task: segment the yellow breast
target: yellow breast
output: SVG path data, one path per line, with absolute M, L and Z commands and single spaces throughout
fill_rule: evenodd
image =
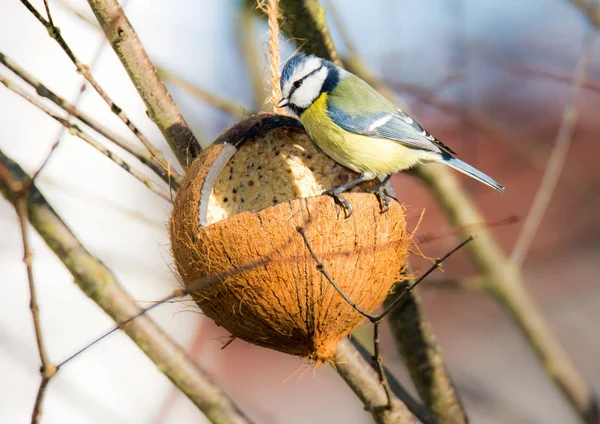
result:
M 327 93 L 322 93 L 318 99 L 299 117 L 311 139 L 330 157 L 337 162 L 359 173 L 368 173 L 374 175 L 388 175 L 412 167 L 425 158 L 422 151 L 409 148 L 396 141 L 382 138 L 373 138 L 348 132 L 338 126 L 328 117 L 326 104 L 327 98 Z

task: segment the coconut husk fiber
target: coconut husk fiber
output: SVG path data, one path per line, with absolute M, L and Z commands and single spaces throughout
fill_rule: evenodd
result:
M 352 203 L 355 212 L 348 219 L 330 196 L 317 196 L 324 190 L 340 184 L 357 175 L 332 161 L 312 144 L 303 130 L 286 122 L 274 125 L 272 115 L 261 115 L 242 122 L 225 132 L 194 161 L 187 171 L 176 197 L 170 226 L 172 250 L 178 271 L 186 287 L 192 287 L 191 295 L 205 314 L 237 337 L 255 344 L 317 361 L 331 361 L 337 344 L 363 321 L 363 317 L 342 298 L 318 270 L 297 228 L 302 227 L 317 256 L 324 264 L 327 271 L 352 300 L 368 312 L 381 304 L 394 282 L 399 279 L 409 242 L 402 205 L 393 201 L 389 211 L 382 214 L 377 197 L 368 193 L 346 193 L 345 197 Z M 215 274 L 220 276 L 208 285 L 194 286 L 201 278 Z M 235 146 L 234 152 L 223 165 L 223 153 Z

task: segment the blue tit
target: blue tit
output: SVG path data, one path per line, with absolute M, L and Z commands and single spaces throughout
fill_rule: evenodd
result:
M 393 173 L 408 169 L 420 163 L 435 162 L 445 164 L 503 193 L 503 186 L 477 169 L 454 157 L 456 153 L 430 134 L 416 121 L 380 94 L 360 78 L 324 59 L 311 55 L 297 54 L 287 61 L 283 69 L 280 82 L 282 94 L 278 107 L 286 107 L 299 117 L 309 136 L 327 155 L 340 164 L 360 174 L 360 178 L 326 192 L 345 207 L 348 217 L 352 212 L 351 205 L 340 195 L 346 190 L 362 182 L 379 177 L 383 181 L 374 192 L 385 204 L 384 213 L 389 207 L 390 201 L 383 189 Z

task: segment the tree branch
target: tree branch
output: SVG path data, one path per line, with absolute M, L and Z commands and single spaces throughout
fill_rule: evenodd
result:
M 552 197 L 561 174 L 570 146 L 577 121 L 577 115 L 576 102 L 587 73 L 587 67 L 589 63 L 595 34 L 592 30 L 589 30 L 573 77 L 571 98 L 564 108 L 560 127 L 541 182 L 520 233 L 514 246 L 510 259 L 515 266 L 521 266 L 524 261 Z
M 282 0 L 280 5 L 284 19 L 282 26 L 284 31 L 290 38 L 295 40 L 299 48 L 309 53 L 313 53 L 329 59 L 340 59 L 332 40 L 324 18 L 324 12 L 317 0 L 306 0 L 298 3 L 292 0 Z M 441 380 L 432 379 L 426 380 L 424 376 L 421 381 L 429 381 L 432 385 L 427 392 L 430 393 L 429 400 L 435 405 L 458 405 L 462 404 L 456 392 L 450 384 L 440 388 L 436 386 Z M 440 375 L 447 373 L 440 353 L 435 356 L 421 356 L 422 360 L 429 361 L 435 360 L 436 362 L 421 363 L 414 367 L 411 373 L 417 375 L 421 373 L 426 374 L 433 369 L 438 370 Z M 314 21 L 309 20 L 301 24 L 294 24 L 294 20 L 307 14 L 321 18 L 320 27 L 309 23 Z M 365 67 L 356 56 L 352 61 L 354 65 L 353 72 L 365 71 Z M 411 315 L 409 322 L 422 325 L 426 322 L 421 315 Z M 385 88 L 369 75 L 368 82 L 373 83 L 376 88 L 380 89 Z M 435 343 L 435 338 L 429 338 L 429 347 L 435 346 L 437 352 L 442 352 Z M 419 310 L 415 308 L 409 308 L 408 314 L 420 314 Z M 385 94 L 392 96 L 391 90 L 385 89 Z M 453 407 L 452 411 L 457 412 L 457 408 Z M 453 412 L 447 411 L 447 416 Z M 452 398 L 452 402 L 447 401 Z
M 388 296 L 388 302 L 380 314 L 372 315 L 357 305 L 337 284 L 328 272 L 325 265 L 317 256 L 303 228 L 298 226 L 298 231 L 301 235 L 310 254 L 316 263 L 316 268 L 345 301 L 359 313 L 370 320 L 374 327 L 373 332 L 373 365 L 385 394 L 387 409 L 393 409 L 394 406 L 380 352 L 380 322 L 389 314 L 402 308 L 398 307 L 401 300 L 411 300 L 412 293 L 416 286 L 435 270 L 439 268 L 444 261 L 471 241 L 474 237 L 469 237 L 441 258 L 436 259 L 431 267 L 417 279 L 409 284 L 395 286 L 402 289 L 393 296 Z M 454 387 L 450 384 L 439 384 L 431 383 L 431 370 L 445 376 L 445 380 L 440 379 L 440 383 L 450 380 L 441 360 L 441 350 L 435 345 L 435 341 L 429 328 L 428 347 L 435 347 L 436 355 L 419 355 L 415 358 L 411 356 L 407 362 L 407 366 L 412 366 L 417 378 L 416 383 L 426 382 L 421 386 L 426 396 L 422 396 L 426 402 L 435 402 L 434 406 L 438 408 L 432 411 L 441 422 L 456 423 L 467 423 L 461 403 L 450 403 L 460 401 L 454 399 L 455 394 Z M 424 341 L 418 340 L 412 347 L 414 352 L 421 353 Z M 419 310 L 412 310 L 407 315 L 412 316 L 418 314 Z M 378 419 L 378 410 L 372 410 L 375 419 Z M 417 317 L 420 323 L 424 322 L 420 315 Z M 441 391 L 430 390 L 431 386 Z
M 424 424 L 438 424 L 437 419 L 430 413 L 428 409 L 411 396 L 390 371 L 384 367 L 385 373 L 391 390 L 418 420 Z M 349 340 L 353 347 L 363 358 L 367 362 L 372 360 L 372 355 L 355 337 L 350 336 Z M 347 351 L 350 352 L 350 348 L 348 346 Z M 372 368 L 377 371 L 373 365 Z
M 32 256 L 29 241 L 27 228 L 28 216 L 27 200 L 29 190 L 38 174 L 39 174 L 58 145 L 56 142 L 52 148 L 46 159 L 32 177 L 22 181 L 15 180 L 5 165 L 0 162 L 0 186 L 4 186 L 8 193 L 13 199 L 13 203 L 18 219 L 20 228 L 23 247 L 23 261 L 26 267 L 30 296 L 30 308 L 34 325 L 36 341 L 41 364 L 40 373 L 42 378 L 36 396 L 31 421 L 32 424 L 36 424 L 40 422 L 42 415 L 42 406 L 48 384 L 59 369 L 49 359 L 46 349 L 40 321 L 39 310 L 39 305 L 37 299 L 36 288 L 33 271 Z
M 428 322 L 424 319 L 419 296 L 417 292 L 413 291 L 407 297 L 401 307 L 392 309 L 389 316 L 391 330 L 399 352 L 409 372 L 421 399 L 440 423 L 464 423 L 468 422 L 461 400 L 456 394 L 456 389 L 444 364 L 441 349 L 437 343 L 432 329 Z M 401 293 L 411 285 L 410 281 L 397 283 L 395 291 Z M 395 292 L 386 299 L 385 305 L 389 306 L 395 297 Z
M 482 224 L 483 218 L 477 209 L 460 186 L 454 173 L 444 166 L 427 165 L 417 167 L 415 172 L 429 188 L 432 194 L 447 215 L 449 220 L 457 229 L 459 235 L 466 235 L 464 228 L 469 228 L 468 232 L 476 235 L 475 241 L 468 246 L 467 251 L 484 280 L 484 286 L 511 315 L 515 322 L 522 331 L 541 362 L 544 368 L 585 423 L 596 424 L 598 420 L 598 406 L 595 396 L 554 336 L 531 297 L 525 290 L 520 270 L 511 264 L 486 227 Z
M 256 15 L 252 0 L 240 1 L 236 29 L 236 41 L 239 52 L 243 55 L 252 90 L 253 100 L 253 107 L 258 110 L 264 110 L 266 100 L 269 96 L 269 91 L 265 83 L 262 61 L 261 63 L 262 53 L 255 42 L 256 36 L 256 28 L 255 21 Z
M 199 87 L 193 83 L 161 67 L 157 67 L 158 74 L 166 83 L 170 83 L 181 88 L 186 91 L 216 108 L 225 112 L 235 118 L 242 119 L 250 116 L 253 112 L 247 111 L 239 104 L 234 101 L 213 94 Z
M 477 238 L 467 250 L 485 280 L 485 286 L 511 315 L 523 332 L 546 370 L 585 423 L 597 423 L 600 415 L 598 404 L 594 394 L 574 366 L 567 355 L 553 335 L 537 308 L 524 288 L 521 273 L 508 260 L 487 229 L 481 223 L 485 221 L 458 183 L 454 174 L 448 169 L 442 166 L 430 165 L 419 165 L 414 172 L 423 180 L 446 213 L 450 222 L 459 228 L 458 232 L 464 236 L 468 235 L 464 228 L 469 228 L 468 234 L 475 234 Z
M 570 0 L 587 15 L 595 27 L 600 27 L 600 4 L 595 0 Z
M 108 105 L 113 113 L 117 115 L 137 137 L 164 169 L 170 168 L 168 163 L 162 154 L 133 123 L 122 110 L 108 95 L 95 79 L 91 73 L 88 66 L 80 62 L 62 36 L 59 28 L 52 23 L 41 16 L 28 0 L 20 0 L 23 4 L 32 14 L 46 29 L 51 37 L 56 41 L 76 67 L 78 72 L 84 77 Z
M 181 182 L 181 176 L 163 168 L 161 164 L 148 153 L 113 131 L 91 116 L 80 110 L 74 104 L 59 96 L 49 89 L 41 82 L 6 55 L 0 52 L 0 62 L 29 85 L 36 90 L 38 95 L 48 99 L 72 116 L 107 139 L 123 149 L 135 157 L 141 162 L 162 178 L 165 182 L 174 184 L 176 189 Z
M 391 397 L 391 407 L 388 407 L 387 398 L 384 388 L 380 383 L 379 378 L 376 372 L 354 347 L 348 339 L 344 339 L 339 343 L 335 354 L 333 367 L 364 404 L 366 410 L 370 412 L 377 423 L 415 423 L 414 419 L 405 405 L 399 399 L 394 396 Z
M 340 56 L 336 49 L 327 25 L 324 8 L 320 4 L 318 0 L 281 0 L 280 6 L 280 10 L 283 17 L 282 24 L 282 30 L 292 38 L 300 49 L 306 52 L 332 61 L 339 66 L 342 65 Z
M 96 302 L 115 322 L 123 322 L 142 311 L 130 298 L 113 274 L 101 261 L 91 255 L 56 213 L 36 187 L 31 186 L 27 204 L 31 224 L 72 274 L 76 283 L 86 295 Z M 125 326 L 123 330 L 155 364 L 207 417 L 212 423 L 229 423 L 242 424 L 250 422 L 234 403 L 210 377 L 188 357 L 184 350 L 171 339 L 147 316 L 141 316 Z M 0 151 L 0 164 L 18 181 L 23 181 L 29 178 L 19 166 Z M 13 205 L 15 200 L 5 183 L 0 180 L 0 191 Z
M 201 149 L 200 145 L 187 124 L 177 105 L 173 100 L 147 55 L 139 38 L 122 9 L 116 0 L 87 0 L 90 6 L 110 43 L 130 77 L 143 101 L 148 109 L 148 115 L 159 128 L 181 164 L 185 167 L 200 153 Z
M 35 106 L 62 125 L 73 135 L 81 139 L 93 147 L 138 180 L 148 187 L 150 190 L 169 202 L 171 202 L 171 198 L 168 192 L 158 185 L 152 180 L 126 162 L 119 156 L 94 139 L 88 134 L 82 130 L 76 125 L 70 123 L 67 119 L 60 116 L 49 109 L 36 98 L 32 96 L 21 88 L 16 85 L 5 77 L 0 74 L 0 83 Z

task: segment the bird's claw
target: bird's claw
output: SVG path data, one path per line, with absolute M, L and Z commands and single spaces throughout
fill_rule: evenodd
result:
M 385 187 L 381 185 L 371 191 L 371 193 L 375 194 L 377 197 L 380 204 L 382 214 L 388 212 L 391 206 L 391 202 L 390 197 L 385 192 Z
M 352 215 L 353 211 L 353 209 L 350 203 L 342 196 L 340 192 L 334 189 L 323 192 L 323 194 L 328 195 L 332 197 L 336 203 L 340 204 L 344 209 L 346 218 L 348 218 Z

